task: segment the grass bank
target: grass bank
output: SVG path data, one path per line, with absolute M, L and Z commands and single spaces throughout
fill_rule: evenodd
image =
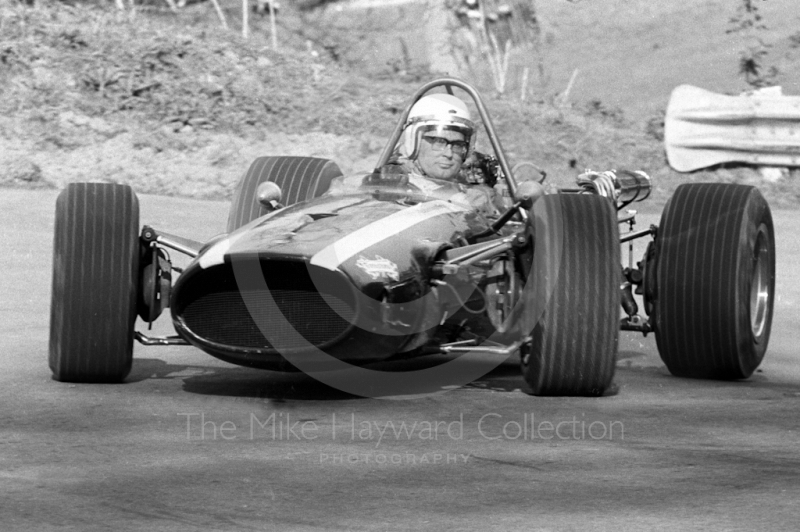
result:
M 287 48 L 275 52 L 263 35 L 244 40 L 237 32 L 223 30 L 205 11 L 186 9 L 179 15 L 141 12 L 134 15 L 96 7 L 41 3 L 28 8 L 6 0 L 0 6 L 0 183 L 7 186 L 61 187 L 69 182 L 87 180 L 129 183 L 141 192 L 204 198 L 230 198 L 233 185 L 254 158 L 263 155 L 310 155 L 332 158 L 347 172 L 371 169 L 409 94 L 435 74 L 364 73 L 307 50 Z M 775 207 L 794 207 L 800 193 L 792 178 L 767 183 L 751 168 L 725 168 L 685 175 L 674 172 L 667 166 L 658 122 L 637 123 L 598 103 L 569 107 L 484 95 L 512 164 L 527 159 L 548 170 L 552 182 L 568 185 L 582 169 L 630 168 L 647 170 L 655 181 L 654 202 L 661 205 L 679 183 L 690 181 L 717 181 L 751 183 L 760 186 Z

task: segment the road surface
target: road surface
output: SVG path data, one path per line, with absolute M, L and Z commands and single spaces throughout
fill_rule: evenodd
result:
M 517 365 L 509 361 L 479 381 L 444 394 L 412 400 L 376 400 L 348 396 L 300 375 L 287 375 L 230 366 L 189 347 L 135 347 L 133 372 L 124 385 L 76 385 L 53 382 L 47 364 L 54 192 L 0 189 L 0 217 L 4 243 L 0 263 L 0 527 L 4 530 L 529 530 L 774 530 L 795 528 L 800 514 L 800 366 L 798 362 L 800 311 L 800 212 L 776 211 L 778 280 L 773 335 L 765 361 L 754 376 L 745 382 L 712 382 L 671 377 L 658 357 L 653 338 L 623 332 L 616 379 L 620 393 L 604 398 L 536 398 L 523 393 Z M 201 241 L 223 229 L 228 204 L 142 195 L 142 223 Z M 168 321 L 158 321 L 152 334 L 170 333 Z

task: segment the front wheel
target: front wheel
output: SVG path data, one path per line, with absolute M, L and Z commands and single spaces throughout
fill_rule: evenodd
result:
M 533 260 L 523 294 L 523 331 L 530 331 L 531 341 L 521 351 L 523 376 L 535 395 L 599 396 L 611 386 L 615 369 L 619 329 L 621 273 L 619 236 L 614 205 L 606 198 L 594 195 L 572 194 L 559 194 L 541 197 L 530 210 L 534 247 Z
M 671 373 L 678 376 L 731 380 L 749 377 L 761 362 L 767 348 L 772 320 L 775 284 L 775 250 L 773 222 L 768 204 L 756 187 L 716 183 L 680 185 L 664 210 L 655 243 L 656 292 L 654 298 L 654 324 L 660 356 Z
M 129 186 L 104 183 L 75 183 L 67 186 L 56 201 L 49 353 L 49 364 L 55 380 L 70 382 L 120 382 L 126 377 L 132 366 L 133 339 L 137 297 L 139 250 L 139 206 L 137 198 Z

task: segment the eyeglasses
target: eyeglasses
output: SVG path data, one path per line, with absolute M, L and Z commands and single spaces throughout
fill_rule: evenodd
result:
M 449 145 L 451 148 L 453 153 L 459 155 L 463 155 L 467 152 L 468 146 L 467 141 L 457 140 L 450 140 L 442 137 L 432 136 L 422 136 L 428 142 L 429 142 L 433 151 L 444 151 Z

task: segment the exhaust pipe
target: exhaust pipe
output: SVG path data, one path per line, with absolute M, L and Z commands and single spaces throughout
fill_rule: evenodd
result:
M 600 195 L 625 204 L 641 201 L 649 197 L 652 187 L 650 178 L 644 171 L 613 170 L 604 172 L 587 171 L 577 177 L 577 184 L 586 191 Z

